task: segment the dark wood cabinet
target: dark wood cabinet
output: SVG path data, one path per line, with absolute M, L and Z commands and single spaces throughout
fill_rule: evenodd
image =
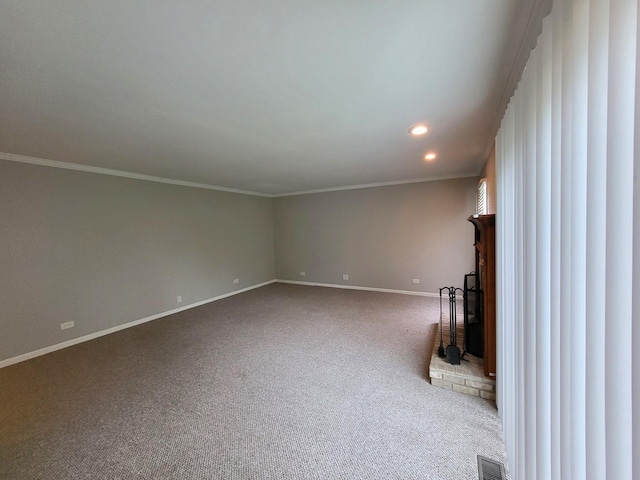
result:
M 475 226 L 475 261 L 479 287 L 482 293 L 484 333 L 484 375 L 494 378 L 496 374 L 496 292 L 495 269 L 495 215 L 486 215 L 472 216 L 467 219 Z

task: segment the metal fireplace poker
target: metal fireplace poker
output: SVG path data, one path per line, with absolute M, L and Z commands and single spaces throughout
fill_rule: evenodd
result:
M 456 294 L 458 291 L 463 293 L 462 289 L 451 286 L 449 287 L 443 287 L 439 289 L 440 299 L 440 344 L 438 350 L 438 356 L 442 358 L 446 357 L 446 360 L 453 365 L 460 365 L 461 353 L 459 348 L 457 345 L 457 326 L 456 303 Z M 449 312 L 450 334 L 449 345 L 445 348 L 443 342 L 443 290 L 448 293 Z

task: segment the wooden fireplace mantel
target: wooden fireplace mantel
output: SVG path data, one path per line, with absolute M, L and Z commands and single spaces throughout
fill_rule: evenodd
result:
M 483 293 L 484 323 L 484 375 L 494 378 L 496 374 L 496 291 L 495 268 L 496 263 L 495 256 L 495 214 L 487 215 L 471 216 L 467 219 L 475 226 L 475 259 L 480 288 Z

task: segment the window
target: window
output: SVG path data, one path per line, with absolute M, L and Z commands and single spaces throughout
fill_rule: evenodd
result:
M 483 215 L 487 214 L 487 190 L 486 177 L 480 180 L 477 188 L 476 197 L 476 214 Z

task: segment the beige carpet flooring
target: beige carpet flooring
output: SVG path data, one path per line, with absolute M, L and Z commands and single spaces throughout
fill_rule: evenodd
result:
M 430 386 L 426 370 L 438 314 L 438 299 L 381 293 L 274 284 L 43 356 L 0 370 L 0 479 L 89 479 L 477 479 L 476 454 L 504 461 L 504 450 L 494 403 Z

